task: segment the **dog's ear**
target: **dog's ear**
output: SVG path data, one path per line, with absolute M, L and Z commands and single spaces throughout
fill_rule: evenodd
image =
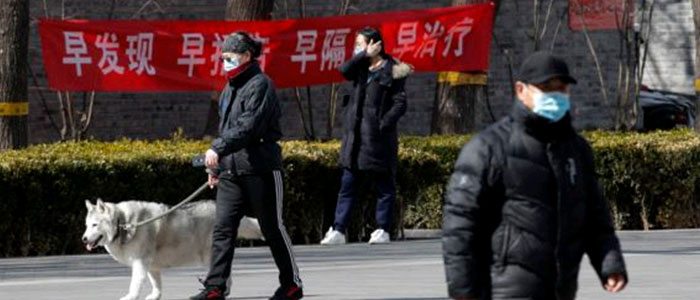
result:
M 107 207 L 105 203 L 100 199 L 97 199 L 96 207 L 97 207 L 98 212 L 102 213 L 107 211 Z
M 94 208 L 94 206 L 89 200 L 85 200 L 85 204 L 88 211 L 88 212 L 93 210 Z

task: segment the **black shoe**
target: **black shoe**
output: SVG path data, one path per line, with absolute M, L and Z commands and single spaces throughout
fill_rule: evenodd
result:
M 225 300 L 224 291 L 218 287 L 214 286 L 206 286 L 205 288 L 201 290 L 199 294 L 190 297 L 189 299 L 192 300 Z
M 276 290 L 275 294 L 268 300 L 297 300 L 303 298 L 303 291 L 301 287 L 294 285 L 285 288 L 280 287 Z

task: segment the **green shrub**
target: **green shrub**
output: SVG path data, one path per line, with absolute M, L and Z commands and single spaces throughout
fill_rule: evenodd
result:
M 191 157 L 207 150 L 209 142 L 176 139 L 151 142 L 127 140 L 112 142 L 85 142 L 36 145 L 20 151 L 0 151 L 0 252 L 4 256 L 83 253 L 80 237 L 84 228 L 84 200 L 100 198 L 113 202 L 134 199 L 175 204 L 194 190 L 206 179 L 203 170 L 190 167 Z M 700 181 L 700 138 L 692 131 L 681 130 L 644 134 L 595 131 L 584 134 L 594 148 L 597 168 L 606 198 L 610 201 L 618 228 L 670 228 L 697 227 L 700 223 L 700 203 L 696 187 Z M 316 243 L 332 223 L 341 173 L 337 163 L 340 145 L 337 141 L 323 142 L 285 141 L 283 145 L 285 178 L 284 219 L 294 243 Z M 444 186 L 462 146 L 470 136 L 437 136 L 433 137 L 402 137 L 397 182 L 396 228 L 440 228 Z M 352 240 L 365 239 L 374 227 L 374 209 L 373 190 L 370 185 L 362 184 L 364 198 L 358 202 L 348 236 Z M 214 191 L 208 191 L 199 198 L 214 199 Z
M 604 195 L 610 202 L 615 215 L 618 227 L 639 229 L 699 227 L 700 223 L 700 203 L 698 186 L 700 177 L 700 136 L 690 130 L 663 131 L 648 133 L 614 133 L 599 131 L 589 132 L 584 135 L 591 143 L 595 152 L 596 168 L 603 186 Z
M 0 153 L 0 206 L 0 233 L 3 237 L 0 247 L 0 253 L 4 255 L 32 255 L 74 253 L 81 251 L 80 237 L 84 228 L 84 200 L 99 198 L 115 202 L 131 199 L 153 200 L 172 204 L 195 190 L 202 182 L 205 176 L 202 170 L 196 170 L 190 167 L 191 155 L 206 150 L 206 143 L 186 141 L 161 141 L 152 143 L 124 140 L 112 143 L 88 142 L 39 145 L 20 151 L 8 151 Z M 213 194 L 208 192 L 207 198 L 212 198 Z
M 152 142 L 122 140 L 115 142 L 85 142 L 38 145 L 19 151 L 7 151 L 0 154 L 0 234 L 4 237 L 0 245 L 0 255 L 6 256 L 81 253 L 80 237 L 84 228 L 84 200 L 100 198 L 112 202 L 134 199 L 175 204 L 201 185 L 207 176 L 202 170 L 191 167 L 191 158 L 207 149 L 209 141 L 171 140 Z M 317 243 L 328 227 L 332 224 L 341 171 L 337 164 L 339 145 L 337 141 L 318 143 L 290 141 L 283 143 L 285 179 L 284 216 L 288 231 L 295 243 Z M 400 149 L 400 169 L 410 169 L 416 172 L 401 172 L 398 180 L 412 184 L 399 184 L 398 196 L 400 203 L 410 203 L 421 190 L 421 185 L 441 182 L 445 172 L 440 166 L 436 155 L 415 149 Z M 374 214 L 368 209 L 372 201 L 360 201 L 360 217 L 356 217 L 348 230 L 352 241 L 367 236 L 366 230 L 372 226 Z M 213 191 L 207 191 L 200 199 L 213 199 L 215 195 Z M 372 195 L 366 194 L 365 199 Z

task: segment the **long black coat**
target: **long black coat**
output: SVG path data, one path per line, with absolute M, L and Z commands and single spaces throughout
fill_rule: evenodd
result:
M 612 273 L 626 273 L 618 239 L 615 235 L 608 204 L 602 197 L 595 173 L 592 151 L 588 143 L 572 129 L 569 116 L 553 124 L 533 114 L 518 101 L 512 114 L 480 133 L 462 149 L 449 182 L 444 209 L 443 232 L 443 249 L 448 289 L 450 297 L 469 296 L 479 299 L 507 299 L 570 300 L 575 298 L 579 268 L 583 253 L 587 254 L 602 282 Z
M 386 56 L 387 62 L 378 72 L 376 77 L 369 80 L 369 61 L 364 51 L 345 63 L 340 67 L 340 71 L 346 79 L 353 82 L 353 94 L 344 105 L 343 120 L 343 135 L 339 162 L 341 167 L 382 172 L 394 172 L 397 164 L 398 145 L 397 122 L 406 111 L 406 94 L 404 89 L 406 77 L 411 73 L 411 67 Z
M 274 86 L 269 77 L 262 72 L 256 61 L 251 66 L 229 82 L 224 88 L 220 97 L 220 116 L 219 137 L 213 140 L 211 147 L 219 156 L 220 164 L 220 171 L 226 172 L 230 171 L 233 175 L 259 174 L 281 169 L 282 154 L 280 145 L 276 142 L 282 137 L 280 122 L 281 110 Z

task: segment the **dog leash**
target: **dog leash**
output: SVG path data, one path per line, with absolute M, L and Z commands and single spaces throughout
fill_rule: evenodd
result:
M 183 205 L 191 201 L 205 190 L 209 186 L 208 182 L 206 182 L 189 196 L 182 201 L 165 212 L 161 214 L 135 224 L 121 224 L 120 226 L 122 230 L 129 230 L 138 228 L 138 227 L 146 225 L 164 217 L 181 207 Z

